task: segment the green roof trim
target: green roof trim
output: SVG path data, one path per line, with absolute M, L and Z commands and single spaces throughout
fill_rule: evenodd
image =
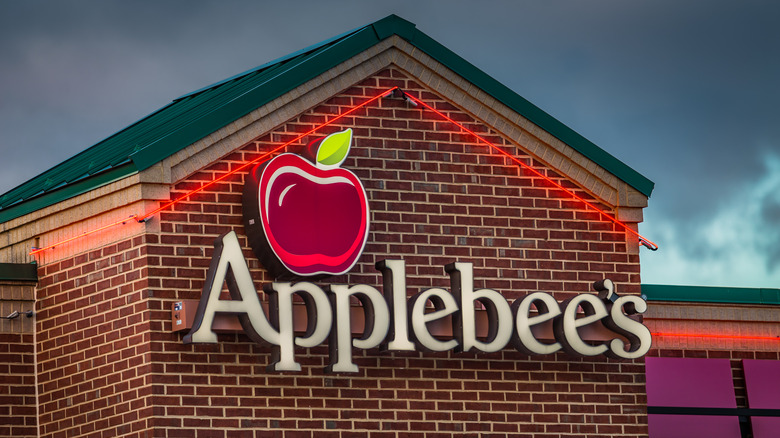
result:
M 641 284 L 641 291 L 648 301 L 702 302 L 709 303 L 759 304 L 772 305 L 780 305 L 780 289 L 723 287 L 665 285 Z
M 328 45 L 317 48 L 307 55 L 288 60 L 284 64 L 271 67 L 273 72 L 246 91 L 242 86 L 240 95 L 232 99 L 229 105 L 224 105 L 214 108 L 202 117 L 191 121 L 188 125 L 165 136 L 129 156 L 140 172 L 176 152 L 253 111 L 264 104 L 279 97 L 348 59 L 367 49 L 362 40 L 375 37 L 371 28 L 365 28 L 343 38 L 337 45 Z M 190 98 L 195 99 L 201 98 L 208 99 L 215 89 L 210 89 Z M 230 90 L 225 90 L 225 94 L 229 94 Z
M 164 107 L 69 159 L 0 196 L 0 223 L 10 220 L 144 170 L 314 78 L 393 35 L 399 36 L 601 166 L 645 195 L 650 197 L 654 183 L 434 40 L 416 28 L 415 24 L 392 15 L 378 21 L 327 40 L 238 75 L 180 97 Z
M 57 190 L 48 192 L 24 202 L 9 206 L 0 210 L 0 223 L 8 221 L 44 208 L 103 186 L 127 177 L 137 172 L 136 168 L 129 162 L 123 165 L 90 177 L 84 178 L 69 185 L 63 186 Z
M 25 281 L 36 282 L 38 281 L 37 264 L 33 263 L 24 264 L 12 263 L 0 263 L 0 281 Z
M 516 93 L 448 49 L 421 32 L 417 34 L 414 44 L 434 58 L 532 122 L 624 181 L 646 196 L 650 196 L 654 188 L 654 183 L 624 163 Z

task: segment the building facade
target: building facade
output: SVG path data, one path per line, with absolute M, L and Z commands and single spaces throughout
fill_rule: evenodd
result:
M 392 16 L 186 96 L 5 195 L 0 208 L 3 316 L 17 310 L 20 316 L 1 322 L 6 390 L 0 397 L 0 433 L 16 436 L 535 436 L 647 436 L 649 432 L 645 358 L 727 360 L 736 386 L 733 409 L 749 408 L 742 359 L 779 362 L 777 290 L 759 291 L 758 301 L 743 303 L 703 303 L 690 290 L 641 286 L 639 258 L 643 240 L 636 232 L 653 185 L 649 180 L 518 96 L 400 18 Z M 254 168 L 283 153 L 307 156 L 307 146 L 321 137 L 350 129 L 350 148 L 340 167 L 353 173 L 363 185 L 367 202 L 367 229 L 360 257 L 345 272 L 308 278 L 273 276 L 249 242 L 246 183 Z M 507 303 L 484 299 L 463 301 L 445 318 L 429 316 L 447 306 L 440 294 L 423 303 L 418 318 L 425 329 L 414 329 L 414 302 L 389 307 L 396 314 L 406 309 L 412 319 L 389 321 L 390 333 L 409 330 L 414 350 L 347 343 L 356 372 L 334 372 L 338 285 L 367 285 L 388 296 L 386 261 L 403 261 L 395 284 L 406 299 L 436 288 L 455 293 L 452 263 L 473 274 L 472 289 L 497 291 Z M 550 314 L 552 319 L 533 328 L 533 339 L 554 352 L 534 355 L 516 328 L 502 349 L 464 348 L 463 315 L 475 315 L 479 341 L 487 344 L 501 336 L 500 310 L 539 290 L 551 297 L 564 315 L 568 301 L 593 296 L 570 315 L 589 318 L 621 297 L 647 297 L 648 310 L 618 306 L 618 312 L 653 333 L 652 347 L 609 325 L 609 317 L 595 315 L 592 323 L 567 327 L 536 301 L 528 317 Z M 214 279 L 222 301 L 237 301 L 240 265 L 234 257 L 220 278 L 217 267 L 229 245 L 219 238 L 233 232 L 272 331 L 280 338 L 289 317 L 298 371 L 278 368 L 281 342 L 252 332 L 249 317 L 217 311 L 203 333 L 216 332 L 216 342 L 189 342 L 209 309 L 202 297 Z M 340 226 L 316 197 L 297 205 L 285 220 L 296 225 L 303 246 L 322 241 Z M 348 332 L 367 338 L 367 326 L 378 326 L 365 296 L 347 296 L 354 318 Z M 290 295 L 293 313 L 283 314 L 278 284 L 297 284 L 314 283 L 332 305 L 311 304 L 318 292 Z M 608 358 L 613 338 L 623 353 L 638 350 L 640 358 Z M 324 321 L 328 309 L 327 337 L 315 342 L 317 321 Z M 615 285 L 611 297 L 593 288 L 607 278 Z M 650 416 L 685 417 L 651 409 Z M 659 397 L 656 407 L 675 407 Z M 518 322 L 516 305 L 509 325 Z

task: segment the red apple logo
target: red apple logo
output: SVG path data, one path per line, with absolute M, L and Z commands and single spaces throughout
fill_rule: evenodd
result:
M 346 158 L 351 145 L 352 131 L 348 129 L 314 141 L 308 146 L 306 155 L 311 155 L 312 161 L 292 153 L 285 153 L 255 167 L 247 177 L 243 196 L 245 229 L 251 246 L 261 262 L 274 278 L 281 279 L 303 276 L 338 275 L 345 273 L 352 268 L 361 254 L 367 240 L 369 227 L 367 195 L 361 181 L 350 171 L 339 167 Z

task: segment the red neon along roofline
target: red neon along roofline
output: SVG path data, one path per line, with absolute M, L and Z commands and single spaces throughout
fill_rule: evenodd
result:
M 758 336 L 736 335 L 705 334 L 689 333 L 670 333 L 661 332 L 657 333 L 652 333 L 653 336 L 680 337 L 696 337 L 709 338 L 732 339 L 755 340 L 763 340 L 780 341 L 780 336 Z
M 330 125 L 346 116 L 371 103 L 383 97 L 388 95 L 399 87 L 395 86 L 386 90 L 379 94 L 359 104 L 328 121 L 323 123 L 287 142 L 277 147 L 215 179 L 197 188 L 192 190 L 177 198 L 164 204 L 140 217 L 136 214 L 127 219 L 103 226 L 97 229 L 91 230 L 42 248 L 33 248 L 29 255 L 33 255 L 80 238 L 127 222 L 131 219 L 135 219 L 139 222 L 145 221 L 156 214 L 188 198 L 192 195 L 202 191 L 218 182 L 223 180 L 236 173 L 262 160 L 326 126 Z
M 148 219 L 158 213 L 221 181 L 250 166 L 262 161 L 277 152 L 326 126 L 330 125 L 363 107 L 383 97 L 387 96 L 399 87 L 395 86 L 388 89 L 326 122 L 263 154 L 256 158 L 241 165 L 217 178 L 198 187 L 173 200 L 163 204 L 157 208 L 141 216 L 136 215 L 130 216 L 140 222 Z M 628 226 L 570 190 L 564 187 L 511 154 L 500 148 L 458 122 L 419 99 L 404 92 L 404 96 L 432 111 L 447 121 L 457 126 L 477 139 L 508 158 L 523 168 L 542 178 L 558 189 L 592 209 L 637 237 L 642 244 L 653 250 L 658 249 L 657 245 Z M 129 219 L 119 221 L 58 242 L 43 248 L 34 249 L 28 254 L 33 255 L 96 232 L 118 225 L 126 223 Z
M 124 224 L 130 221 L 137 220 L 138 215 L 134 214 L 129 217 L 113 223 L 91 230 L 82 233 L 70 238 L 63 240 L 51 245 L 41 248 L 33 248 L 29 254 L 29 255 L 33 255 L 55 247 L 72 241 L 117 225 Z
M 542 178 L 550 183 L 556 188 L 566 193 L 576 200 L 581 202 L 593 210 L 599 213 L 611 221 L 620 226 L 630 233 L 634 235 L 640 240 L 640 244 L 643 244 L 652 250 L 656 250 L 658 245 L 646 238 L 630 227 L 570 190 L 562 186 L 553 180 L 522 161 L 513 155 L 497 146 L 448 116 L 417 98 L 405 92 L 404 95 L 416 103 L 421 105 L 435 113 L 447 121 L 454 124 L 464 131 L 470 134 L 496 151 L 510 159 L 523 168 Z
M 144 220 L 169 207 L 211 186 L 216 183 L 225 179 L 233 174 L 261 161 L 273 154 L 279 151 L 324 127 L 329 125 L 363 107 L 387 95 L 399 87 L 396 86 L 386 90 L 378 95 L 356 106 L 332 119 L 285 143 L 240 166 L 225 174 L 187 193 L 176 199 L 171 201 L 148 213 L 139 218 L 139 220 Z

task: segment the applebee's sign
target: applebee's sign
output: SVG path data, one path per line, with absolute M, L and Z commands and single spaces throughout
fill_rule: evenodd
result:
M 304 153 L 305 157 L 290 153 L 282 154 L 254 168 L 247 177 L 243 196 L 245 229 L 251 247 L 269 273 L 276 279 L 306 276 L 338 275 L 348 272 L 357 261 L 366 243 L 369 229 L 368 201 L 363 185 L 351 171 L 340 167 L 346 158 L 351 145 L 352 131 L 348 129 L 316 140 L 309 145 Z
M 330 285 L 323 289 L 311 282 L 274 282 L 263 287 L 269 298 L 269 313 L 264 312 L 235 231 L 231 231 L 216 240 L 214 254 L 192 328 L 184 338 L 184 343 L 217 343 L 217 336 L 211 329 L 217 313 L 236 315 L 245 333 L 255 342 L 272 345 L 270 371 L 301 371 L 301 366 L 295 359 L 295 347 L 314 347 L 329 339 L 330 363 L 326 368 L 327 372 L 357 372 L 358 368 L 352 359 L 353 348 L 368 349 L 379 347 L 387 351 L 469 351 L 496 352 L 510 345 L 526 354 L 549 354 L 562 350 L 574 356 L 593 356 L 601 354 L 615 358 L 632 359 L 644 356 L 651 347 L 651 334 L 645 326 L 630 316 L 646 312 L 647 303 L 638 296 L 617 296 L 609 279 L 599 283 L 600 295 L 581 294 L 560 303 L 547 293 L 534 292 L 509 304 L 499 292 L 489 289 L 474 290 L 473 264 L 457 262 L 444 267 L 450 277 L 450 292 L 441 288 L 427 289 L 407 299 L 404 260 L 386 260 L 375 264 L 383 277 L 384 295 L 370 285 Z M 587 342 L 581 338 L 579 328 L 600 322 L 614 333 L 614 338 L 602 343 Z M 307 331 L 296 335 L 293 324 L 293 297 L 297 293 L 307 305 Z M 361 304 L 366 320 L 364 331 L 359 338 L 352 339 L 351 300 L 354 296 Z M 477 337 L 475 302 L 481 302 L 488 311 L 488 335 L 482 339 Z M 451 316 L 453 338 L 442 339 L 431 334 L 429 324 Z M 554 341 L 537 339 L 532 332 L 532 327 L 552 321 Z M 221 287 L 226 282 L 232 300 L 220 300 Z M 426 309 L 431 302 L 434 310 Z M 585 315 L 578 315 L 580 307 Z
M 371 285 L 329 285 L 324 289 L 311 282 L 274 282 L 263 287 L 269 298 L 268 312 L 264 312 L 235 232 L 230 231 L 216 239 L 214 253 L 191 330 L 184 338 L 184 343 L 217 343 L 217 337 L 212 328 L 215 316 L 220 313 L 236 315 L 245 333 L 256 342 L 272 346 L 271 371 L 298 371 L 302 368 L 295 358 L 295 347 L 314 347 L 328 340 L 330 353 L 328 372 L 358 372 L 352 357 L 353 348 L 366 349 L 378 347 L 386 351 L 469 351 L 496 352 L 509 345 L 526 354 L 550 354 L 562 350 L 577 357 L 603 354 L 609 357 L 629 359 L 642 357 L 651 347 L 651 334 L 645 326 L 630 316 L 646 312 L 647 302 L 636 296 L 616 296 L 609 280 L 598 283 L 600 295 L 582 294 L 560 303 L 547 293 L 534 292 L 509 304 L 500 293 L 490 289 L 474 290 L 472 263 L 455 262 L 444 267 L 450 277 L 450 291 L 440 288 L 427 289 L 407 299 L 404 260 L 386 260 L 375 264 L 383 277 L 383 294 Z M 353 267 L 364 248 L 368 234 L 368 203 L 364 187 L 353 173 L 340 167 L 349 152 L 352 133 L 350 129 L 313 141 L 302 156 L 286 153 L 258 166 L 249 173 L 244 192 L 244 222 L 250 246 L 271 275 L 277 280 L 344 274 Z M 595 343 L 582 340 L 579 329 L 599 322 L 615 335 L 607 342 Z M 307 329 L 303 335 L 295 334 L 293 322 L 293 295 L 299 295 L 306 305 Z M 352 337 L 351 304 L 352 297 L 361 303 L 365 318 L 364 332 L 357 338 Z M 480 302 L 487 309 L 487 337 L 477 337 L 475 302 Z M 432 333 L 430 325 L 450 317 L 453 336 L 446 340 Z M 536 338 L 531 328 L 552 321 L 553 340 Z M 226 282 L 232 300 L 220 300 L 220 292 Z

